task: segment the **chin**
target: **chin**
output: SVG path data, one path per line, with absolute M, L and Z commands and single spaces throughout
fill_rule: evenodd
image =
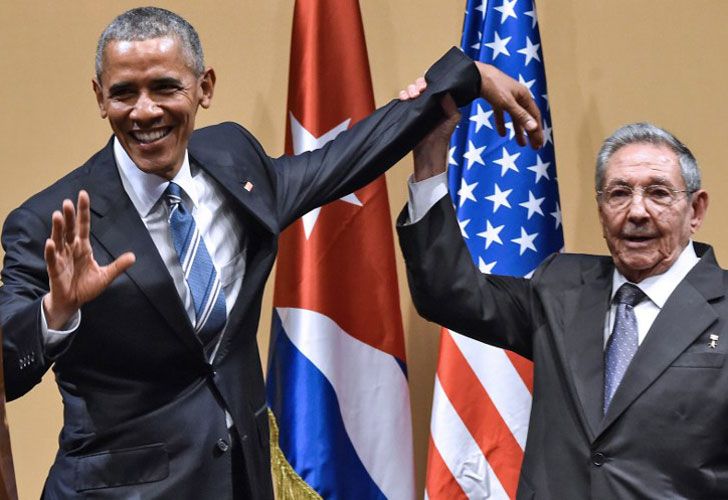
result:
M 131 157 L 137 167 L 142 171 L 148 174 L 154 174 L 164 176 L 173 169 L 165 162 L 150 161 L 146 159 L 138 159 Z
M 643 255 L 620 255 L 616 260 L 619 264 L 617 267 L 621 270 L 629 270 L 630 273 L 644 273 L 654 268 L 659 265 L 659 261 L 653 258 L 650 258 Z

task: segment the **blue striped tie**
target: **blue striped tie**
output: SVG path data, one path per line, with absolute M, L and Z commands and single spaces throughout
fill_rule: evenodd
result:
M 170 210 L 169 221 L 171 236 L 193 301 L 196 317 L 194 328 L 202 343 L 206 348 L 210 346 L 224 327 L 226 322 L 225 294 L 212 260 L 191 213 L 187 209 L 182 200 L 182 188 L 174 182 L 170 182 L 164 194 Z

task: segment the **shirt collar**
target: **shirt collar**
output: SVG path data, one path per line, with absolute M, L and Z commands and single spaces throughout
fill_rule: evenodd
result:
M 658 275 L 648 277 L 636 284 L 655 305 L 661 309 L 671 294 L 679 284 L 690 271 L 700 260 L 695 251 L 692 240 L 690 240 L 671 267 L 663 273 Z M 613 282 L 611 296 L 612 299 L 621 285 L 629 281 L 615 268 L 613 275 Z
M 119 142 L 118 138 L 114 137 L 114 154 L 118 169 L 125 189 L 140 216 L 145 217 L 150 213 L 165 191 L 170 182 L 154 174 L 145 173 L 137 167 Z M 173 181 L 181 187 L 196 208 L 198 202 L 198 194 L 195 185 L 187 151 L 185 153 L 183 164 Z

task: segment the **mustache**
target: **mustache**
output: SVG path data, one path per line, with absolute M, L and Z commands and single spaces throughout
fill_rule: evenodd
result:
M 653 228 L 646 225 L 638 226 L 633 225 L 629 225 L 624 227 L 620 234 L 621 238 L 649 238 L 657 236 L 657 232 Z

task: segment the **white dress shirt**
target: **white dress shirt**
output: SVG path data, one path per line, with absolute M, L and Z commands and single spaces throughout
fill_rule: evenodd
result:
M 673 265 L 664 273 L 646 278 L 636 285 L 645 293 L 647 299 L 634 307 L 638 328 L 638 343 L 641 344 L 663 306 L 674 290 L 699 260 L 694 250 L 693 241 L 689 242 Z M 411 176 L 408 181 L 409 199 L 408 203 L 409 223 L 415 223 L 422 219 L 426 214 L 447 192 L 447 173 L 442 173 L 416 183 Z M 604 335 L 604 347 L 612 331 L 617 305 L 611 304 L 606 316 Z M 620 286 L 628 280 L 615 269 L 613 274 L 611 298 L 613 298 Z
M 638 344 L 641 344 L 657 316 L 671 294 L 693 267 L 698 263 L 699 259 L 694 249 L 693 242 L 690 240 L 677 259 L 667 271 L 661 274 L 648 277 L 638 283 L 634 284 L 648 297 L 633 308 L 637 322 L 638 336 Z M 617 308 L 617 304 L 612 302 L 605 322 L 604 343 L 605 348 L 608 339 L 612 331 Z M 628 281 L 616 268 L 613 273 L 611 299 L 612 301 L 618 289 Z
M 182 167 L 173 180 L 185 191 L 184 202 L 191 211 L 220 278 L 225 294 L 226 310 L 230 312 L 240 292 L 245 272 L 245 256 L 246 246 L 240 222 L 234 215 L 231 207 L 217 183 L 203 170 L 190 165 L 186 151 Z M 146 227 L 173 281 L 191 322 L 195 321 L 194 305 L 170 234 L 168 221 L 169 209 L 162 196 L 169 182 L 161 177 L 141 171 L 133 162 L 116 138 L 114 142 L 114 154 L 123 187 Z M 42 327 L 46 350 L 57 345 L 79 327 L 81 319 L 80 311 L 61 331 L 49 330 L 41 307 Z

